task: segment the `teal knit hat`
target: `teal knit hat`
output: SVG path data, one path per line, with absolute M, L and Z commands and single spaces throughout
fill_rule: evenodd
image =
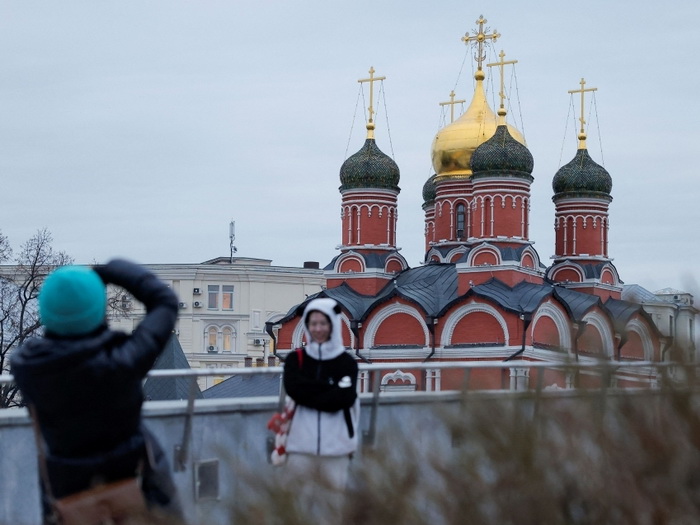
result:
M 105 319 L 106 303 L 105 286 L 98 274 L 89 268 L 78 266 L 65 266 L 56 270 L 47 277 L 40 291 L 39 298 L 39 312 L 41 321 L 47 331 L 60 335 L 80 335 L 89 333 L 96 329 Z

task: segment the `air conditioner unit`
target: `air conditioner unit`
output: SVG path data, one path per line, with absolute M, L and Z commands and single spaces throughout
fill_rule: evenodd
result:
M 194 308 L 201 308 L 203 306 L 202 302 L 198 301 L 195 301 L 193 304 Z
M 262 346 L 264 343 L 264 339 L 260 339 L 256 338 L 253 342 L 254 342 L 254 346 Z
M 179 302 L 178 305 L 180 309 L 183 309 L 187 307 L 187 303 L 185 302 Z
M 217 353 L 218 351 L 217 347 L 211 345 L 206 349 L 211 353 Z
M 193 295 L 201 295 L 201 289 L 199 288 L 193 288 Z

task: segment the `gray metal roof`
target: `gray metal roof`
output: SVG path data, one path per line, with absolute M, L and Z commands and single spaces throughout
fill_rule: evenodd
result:
M 537 284 L 522 282 L 512 288 L 497 279 L 494 278 L 484 284 L 473 286 L 469 293 L 489 300 L 496 303 L 506 310 L 521 313 L 531 313 L 535 311 L 543 301 L 553 293 L 553 286 L 545 284 Z
M 642 304 L 640 303 L 661 302 L 655 294 L 638 284 L 633 284 L 631 285 L 624 285 L 622 292 L 622 299 L 635 303 Z
M 457 273 L 455 263 L 430 263 L 420 267 L 404 270 L 374 296 L 359 294 L 346 283 L 311 296 L 302 304 L 292 309 L 281 322 L 286 322 L 297 316 L 297 309 L 305 306 L 307 302 L 317 297 L 329 297 L 338 301 L 347 312 L 350 318 L 361 321 L 365 319 L 379 306 L 395 297 L 400 297 L 414 303 L 429 316 L 440 317 L 455 304 L 469 297 L 475 296 L 491 302 L 505 310 L 521 314 L 533 314 L 547 298 L 551 298 L 561 304 L 574 321 L 581 321 L 590 310 L 598 307 L 609 315 L 617 332 L 623 331 L 631 316 L 638 313 L 645 317 L 649 317 L 639 305 L 629 301 L 608 299 L 604 304 L 599 296 L 566 288 L 562 286 L 547 282 L 541 284 L 521 282 L 512 287 L 495 278 L 485 283 L 473 286 L 465 295 L 458 296 Z
M 250 375 L 234 375 L 219 383 L 203 391 L 202 394 L 205 399 L 249 397 L 270 396 L 278 396 L 280 392 L 281 380 L 281 374 L 256 374 Z
M 640 304 L 624 300 L 620 300 L 609 298 L 604 305 L 606 309 L 612 316 L 616 332 L 623 332 L 626 325 L 635 314 L 638 314 L 649 321 L 650 326 L 655 333 L 660 334 L 654 322 Z
M 143 387 L 145 399 L 150 400 L 175 400 L 188 399 L 192 382 L 195 378 L 177 377 L 149 377 L 145 382 Z M 191 368 L 177 338 L 174 334 L 168 342 L 163 351 L 156 360 L 152 369 L 156 370 L 187 369 Z M 202 398 L 202 394 L 195 381 L 195 399 Z

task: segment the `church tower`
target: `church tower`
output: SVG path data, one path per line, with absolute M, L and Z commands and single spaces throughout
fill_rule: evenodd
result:
M 407 268 L 407 263 L 399 253 L 396 245 L 397 207 L 400 173 L 397 164 L 377 147 L 374 132 L 375 128 L 373 102 L 374 82 L 381 81 L 386 77 L 374 77 L 375 69 L 370 67 L 369 78 L 359 80 L 360 83 L 369 83 L 370 89 L 369 118 L 366 126 L 367 134 L 363 147 L 344 162 L 340 169 L 341 217 L 341 235 L 340 254 L 325 268 L 328 288 L 332 288 L 344 283 L 362 294 L 374 294 L 389 282 L 395 274 Z
M 432 223 L 426 215 L 426 243 L 427 247 L 426 262 L 456 262 L 467 250 L 468 246 L 481 232 L 480 226 L 474 222 L 475 203 L 474 199 L 471 160 L 476 148 L 493 136 L 498 124 L 497 118 L 487 101 L 483 84 L 485 77 L 483 62 L 485 58 L 484 45 L 489 41 L 495 41 L 501 35 L 496 32 L 488 33 L 489 29 L 484 27 L 486 20 L 482 16 L 477 22 L 478 28 L 473 35 L 467 34 L 461 39 L 468 45 L 474 44 L 477 51 L 476 58 L 478 67 L 474 77 L 476 84 L 472 100 L 466 111 L 456 120 L 438 131 L 433 141 L 431 155 L 435 173 L 434 180 L 435 190 L 433 218 Z M 521 133 L 511 126 L 506 124 L 511 135 L 520 143 L 525 143 Z
M 579 90 L 572 90 L 568 93 L 581 93 L 581 115 L 579 119 L 581 126 L 578 137 L 578 148 L 574 158 L 558 170 L 553 179 L 553 201 L 555 205 L 555 247 L 554 262 L 547 272 L 547 277 L 569 288 L 599 296 L 604 299 L 611 297 L 618 300 L 621 296 L 622 284 L 616 269 L 608 255 L 608 237 L 609 225 L 608 210 L 611 200 L 612 180 L 610 174 L 590 157 L 586 144 L 584 109 L 584 94 L 597 88 L 585 88 L 585 80 L 581 79 Z
M 517 62 L 504 60 L 505 54 L 501 52 L 499 61 L 485 66 L 498 66 L 500 70 L 500 105 L 497 117 L 489 106 L 484 92 L 483 45 L 489 40 L 495 41 L 500 35 L 483 28 L 486 21 L 482 17 L 476 22 L 479 26 L 472 36 L 468 34 L 462 40 L 469 45 L 473 42 L 477 49 L 476 58 L 478 66 L 475 75 L 476 86 L 470 106 L 461 117 L 438 132 L 432 146 L 432 159 L 436 175 L 424 185 L 424 209 L 426 216 L 426 262 L 440 262 L 455 263 L 460 277 L 460 292 L 465 292 L 469 287 L 495 277 L 510 285 L 521 281 L 542 282 L 543 272 L 539 258 L 529 239 L 530 186 L 532 182 L 533 159 L 520 132 L 506 122 L 503 66 Z

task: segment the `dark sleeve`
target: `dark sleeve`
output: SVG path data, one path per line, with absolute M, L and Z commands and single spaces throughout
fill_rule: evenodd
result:
M 145 375 L 172 335 L 177 318 L 178 300 L 173 291 L 152 273 L 140 265 L 116 258 L 103 266 L 98 266 L 94 268 L 105 284 L 111 284 L 121 287 L 133 295 L 135 299 L 144 304 L 147 314 L 120 350 L 119 358 L 124 359 L 126 364 L 133 366 Z
M 357 374 L 358 370 L 356 362 L 349 356 L 343 353 L 338 359 L 341 366 L 332 381 L 327 379 L 323 380 L 318 380 L 302 373 L 299 367 L 297 352 L 293 352 L 288 355 L 285 361 L 284 378 L 285 389 L 289 396 L 298 404 L 326 412 L 334 412 L 352 407 L 357 397 Z M 345 376 L 350 377 L 351 386 L 342 388 L 337 385 L 338 381 Z

